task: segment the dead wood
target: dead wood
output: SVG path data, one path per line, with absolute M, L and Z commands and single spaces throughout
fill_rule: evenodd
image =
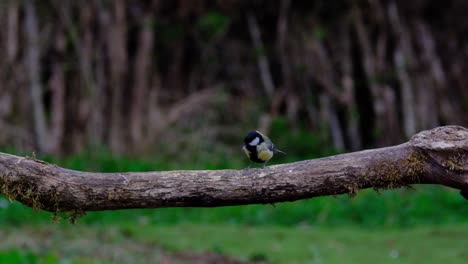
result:
M 109 210 L 137 208 L 182 207 L 207 207 L 284 202 L 321 196 L 344 194 L 353 194 L 363 188 L 396 188 L 413 184 L 439 184 L 461 190 L 465 198 L 468 187 L 468 165 L 467 161 L 468 143 L 468 130 L 458 126 L 444 126 L 418 133 L 408 142 L 400 145 L 356 152 L 317 159 L 272 166 L 263 169 L 233 170 L 166 171 L 114 173 L 99 173 L 75 171 L 63 168 L 34 159 L 0 153 L 0 189 L 2 193 L 31 207 L 55 212 L 62 211 L 84 212 L 90 210 Z

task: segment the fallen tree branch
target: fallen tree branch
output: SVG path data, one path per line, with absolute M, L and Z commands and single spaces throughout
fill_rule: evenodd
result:
M 70 170 L 30 158 L 26 158 L 0 153 L 0 190 L 5 195 L 32 207 L 54 212 L 69 211 L 110 210 L 132 208 L 182 207 L 186 206 L 204 207 L 283 202 L 321 196 L 343 194 L 353 194 L 363 188 L 395 188 L 412 184 L 439 184 L 460 189 L 465 198 L 468 188 L 467 158 L 468 146 L 468 129 L 456 126 L 445 126 L 422 132 L 414 136 L 409 142 L 400 145 L 339 155 L 318 159 L 273 166 L 262 169 L 235 170 L 168 171 L 136 173 L 95 173 Z

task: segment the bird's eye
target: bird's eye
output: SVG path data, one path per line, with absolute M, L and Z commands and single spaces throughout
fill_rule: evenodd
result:
M 249 145 L 254 146 L 256 146 L 259 142 L 260 141 L 259 137 L 255 137 L 249 144 Z

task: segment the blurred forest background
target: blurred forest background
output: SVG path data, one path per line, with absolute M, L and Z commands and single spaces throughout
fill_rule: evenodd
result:
M 402 143 L 418 131 L 446 124 L 468 126 L 468 0 L 425 0 L 295 1 L 175 0 L 117 1 L 2 0 L 0 6 L 0 147 L 5 152 L 29 155 L 36 152 L 40 158 L 72 169 L 106 171 L 242 168 L 248 163 L 238 147 L 247 131 L 256 128 L 267 133 L 288 156 L 275 158 L 275 162 L 286 162 Z M 424 186 L 411 190 L 385 191 L 379 194 L 367 190 L 354 197 L 320 198 L 275 206 L 251 206 L 205 209 L 181 208 L 90 213 L 78 220 L 79 228 L 62 222 L 59 226 L 50 223 L 50 214 L 36 212 L 0 197 L 0 222 L 5 228 L 0 235 L 6 238 L 0 245 L 0 260 L 23 263 L 97 263 L 106 262 L 139 263 L 158 258 L 161 263 L 226 263 L 230 261 L 286 263 L 348 263 L 351 258 L 360 263 L 387 263 L 399 259 L 400 263 L 415 263 L 423 251 L 429 258 L 423 263 L 460 262 L 467 258 L 468 207 L 457 193 L 445 188 Z M 368 253 L 369 240 L 377 248 Z

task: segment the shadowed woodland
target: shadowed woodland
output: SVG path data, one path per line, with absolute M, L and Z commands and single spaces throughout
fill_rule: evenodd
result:
M 268 132 L 272 120 L 280 116 L 286 118 L 291 127 L 304 126 L 311 131 L 325 131 L 336 149 L 358 150 L 367 147 L 399 143 L 420 130 L 446 124 L 468 125 L 467 50 L 468 27 L 465 19 L 466 1 L 289 1 L 47 1 L 9 1 L 0 2 L 0 104 L 0 145 L 53 154 L 73 153 L 89 146 L 109 146 L 117 153 L 144 152 L 157 145 L 163 137 L 168 141 L 177 141 L 183 131 L 191 131 L 191 139 L 215 142 L 222 138 L 236 143 L 248 128 L 256 127 Z
M 468 0 L 356 0 L 317 1 L 151 0 L 131 1 L 123 0 L 0 0 L 0 151 L 23 157 L 0 153 L 0 263 L 350 263 L 467 263 L 468 208 L 466 204 L 466 129 L 454 126 L 428 131 L 408 139 L 422 130 L 445 125 L 468 126 Z M 242 170 L 249 162 L 239 148 L 247 131 L 256 128 L 267 134 L 286 155 L 276 155 L 268 165 L 287 163 L 262 169 Z M 265 203 L 316 197 L 312 199 L 263 205 L 249 205 L 208 208 L 169 208 L 96 211 L 91 210 L 207 205 L 227 205 L 226 195 L 232 196 L 231 204 Z M 436 138 L 431 152 L 423 143 L 437 135 L 458 146 L 454 150 Z M 218 188 L 220 173 L 227 175 L 221 184 L 232 186 L 229 192 Z M 341 155 L 334 154 L 388 146 L 392 147 Z M 288 199 L 273 197 L 272 193 L 286 196 L 288 191 L 296 196 Z M 35 211 L 17 201 L 54 212 Z M 439 184 L 456 188 L 422 185 L 418 183 Z M 193 197 L 193 193 L 202 192 L 209 195 Z M 132 181 L 123 188 L 127 175 Z

